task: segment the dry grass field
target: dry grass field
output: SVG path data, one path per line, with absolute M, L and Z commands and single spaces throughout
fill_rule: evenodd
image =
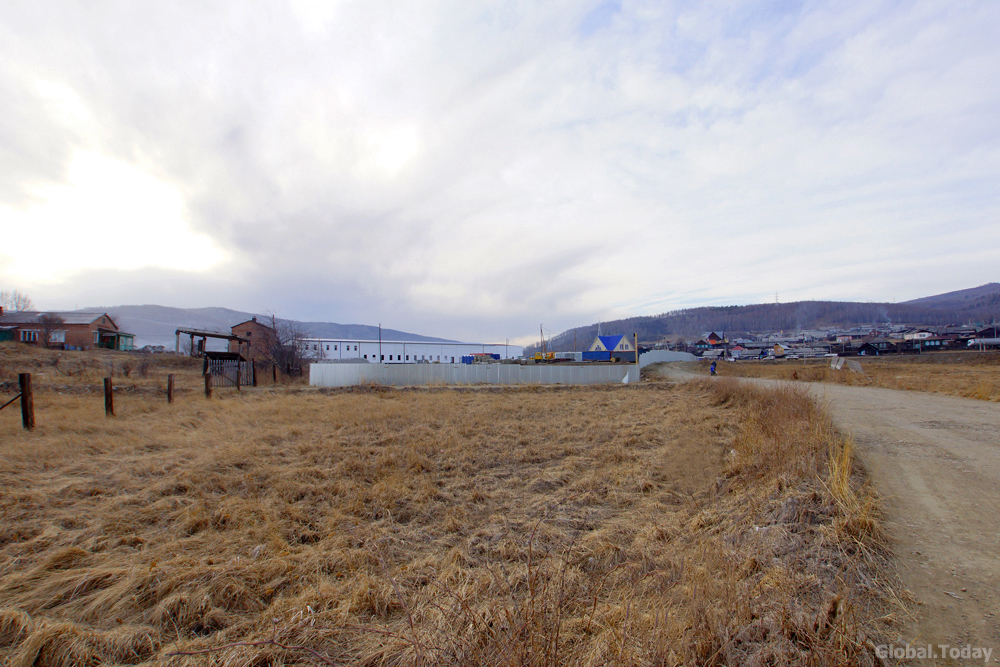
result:
M 865 377 L 851 372 L 845 368 L 839 371 L 831 370 L 829 359 L 788 360 L 782 361 L 752 361 L 718 364 L 719 376 L 756 377 L 817 382 L 829 382 L 938 393 L 990 401 L 1000 401 L 1000 352 L 982 352 L 934 353 L 877 357 L 856 357 L 863 367 Z
M 653 384 L 581 388 L 447 389 L 323 391 L 299 387 L 220 392 L 209 402 L 193 388 L 170 405 L 154 390 L 121 395 L 116 418 L 104 418 L 102 397 L 43 383 L 35 398 L 37 429 L 24 433 L 16 410 L 0 411 L 0 656 L 14 666 L 126 664 L 213 665 L 355 664 L 360 665 L 873 665 L 872 646 L 890 638 L 901 610 L 876 501 L 846 443 L 804 394 L 792 388 L 766 390 L 724 381 L 680 386 Z
M 0 342 L 0 392 L 16 388 L 18 373 L 27 372 L 32 374 L 33 387 L 37 390 L 67 393 L 84 393 L 103 392 L 102 378 L 113 377 L 116 393 L 151 395 L 166 394 L 166 374 L 175 374 L 179 393 L 193 393 L 202 391 L 202 360 L 173 354 L 151 355 L 104 350 L 82 351 L 67 351 L 40 349 L 9 342 Z M 305 385 L 307 380 L 300 377 L 290 378 L 278 373 L 278 385 Z M 270 372 L 262 372 L 257 375 L 262 386 L 273 384 Z
M 35 390 L 69 393 L 103 392 L 102 378 L 112 377 L 119 392 L 150 394 L 166 387 L 166 374 L 173 373 L 181 381 L 180 386 L 195 388 L 202 374 L 202 362 L 198 359 L 173 355 L 139 355 L 107 350 L 81 351 L 67 351 L 40 349 L 10 342 L 0 342 L 0 391 L 15 391 L 18 373 L 27 372 L 32 374 L 32 383 Z

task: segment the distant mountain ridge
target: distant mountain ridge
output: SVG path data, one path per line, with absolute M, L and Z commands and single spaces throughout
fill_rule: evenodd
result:
M 995 312 L 1000 309 L 1000 283 L 993 282 L 977 287 L 911 300 L 903 303 L 908 304 L 938 308 L 959 310 L 964 309 L 978 311 L 982 310 Z
M 160 345 L 172 349 L 176 343 L 175 332 L 178 328 L 197 329 L 229 333 L 233 325 L 243 322 L 256 315 L 261 320 L 269 319 L 270 316 L 217 307 L 187 309 L 155 305 L 121 305 L 110 307 L 96 307 L 82 308 L 79 312 L 99 311 L 108 313 L 123 330 L 136 335 L 135 346 Z M 369 340 L 379 338 L 378 326 L 324 322 L 303 322 L 278 318 L 295 324 L 311 337 Z M 392 329 L 381 328 L 382 339 L 422 342 L 451 342 L 446 339 L 426 336 Z M 221 341 L 208 349 L 221 349 L 225 346 Z
M 754 304 L 742 306 L 718 306 L 684 309 L 656 315 L 628 318 L 601 323 L 600 328 L 603 334 L 638 334 L 640 342 L 653 342 L 677 336 L 693 337 L 709 331 L 726 332 L 731 334 L 845 327 L 872 324 L 893 324 L 942 325 L 974 322 L 989 323 L 1000 321 L 1000 283 L 991 283 L 978 287 L 921 298 L 901 303 L 875 303 L 820 301 L 805 301 L 775 304 Z M 548 351 L 565 351 L 587 349 L 597 335 L 597 323 L 564 331 L 545 343 Z M 526 355 L 535 353 L 540 346 L 536 344 L 524 347 Z

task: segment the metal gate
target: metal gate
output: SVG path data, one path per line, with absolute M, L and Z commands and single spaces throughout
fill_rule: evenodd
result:
M 212 376 L 212 385 L 218 387 L 236 387 L 238 377 L 240 386 L 252 386 L 254 382 L 254 367 L 253 362 L 221 359 L 208 359 L 208 371 Z

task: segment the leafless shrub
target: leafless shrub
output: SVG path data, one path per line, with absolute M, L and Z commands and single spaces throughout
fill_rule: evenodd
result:
M 149 355 L 143 355 L 139 361 L 137 367 L 137 371 L 140 377 L 147 378 L 154 365 L 153 361 Z
M 54 313 L 45 313 L 38 317 L 38 322 L 41 327 L 41 341 L 45 348 L 51 347 L 54 341 L 56 332 L 65 324 L 64 318 Z

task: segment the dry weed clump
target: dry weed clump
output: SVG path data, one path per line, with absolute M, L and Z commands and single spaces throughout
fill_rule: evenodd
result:
M 108 420 L 90 410 L 85 397 L 39 393 L 50 418 L 29 434 L 0 412 L 0 485 L 4 522 L 0 540 L 0 655 L 13 665 L 148 664 L 581 665 L 872 664 L 870 647 L 891 630 L 891 576 L 876 504 L 848 447 L 801 391 L 755 389 L 724 381 L 705 385 L 483 390 L 448 389 L 244 392 L 208 402 L 184 395 L 172 407 L 140 395 L 125 397 L 119 418 Z
M 858 357 L 864 371 L 864 376 L 843 369 L 839 371 L 831 369 L 828 359 L 815 359 L 768 361 L 746 361 L 719 364 L 718 371 L 722 376 L 754 377 L 813 382 L 832 382 L 842 384 L 929 392 L 990 401 L 1000 401 L 1000 352 L 966 352 L 870 357 Z

